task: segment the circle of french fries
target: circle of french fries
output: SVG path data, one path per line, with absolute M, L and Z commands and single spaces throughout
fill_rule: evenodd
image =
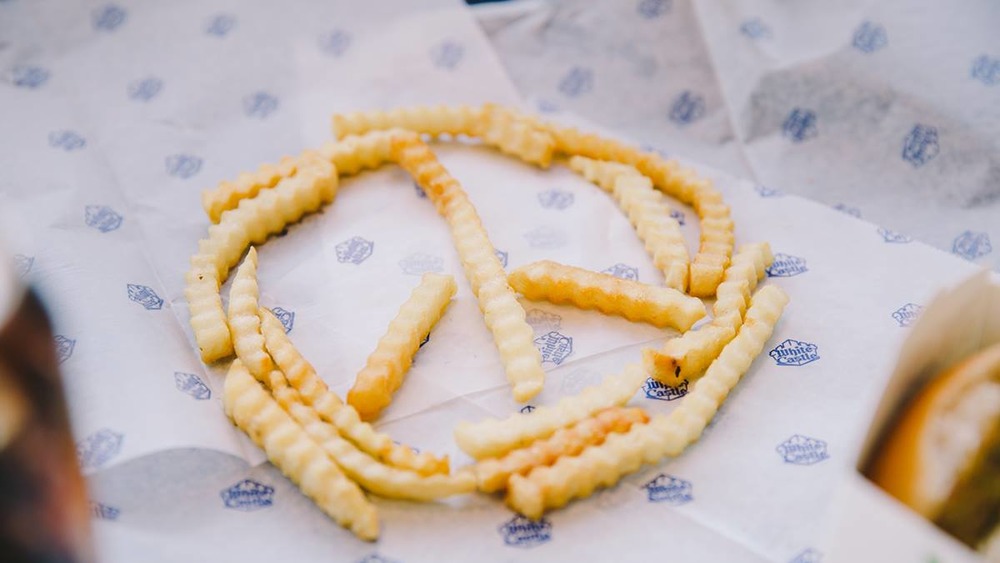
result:
M 424 502 L 459 494 L 507 490 L 507 505 L 531 519 L 610 484 L 643 465 L 679 454 L 698 437 L 768 340 L 788 298 L 774 285 L 753 292 L 773 259 L 767 243 L 745 245 L 733 256 L 734 225 L 720 192 L 693 170 L 622 143 L 539 120 L 504 107 L 488 104 L 481 107 L 433 106 L 334 115 L 332 123 L 336 140 L 246 173 L 203 193 L 202 202 L 211 224 L 190 263 L 185 290 L 195 339 L 206 364 L 236 355 L 225 378 L 225 412 L 320 509 L 364 540 L 376 540 L 379 526 L 375 508 L 363 493 Z M 457 424 L 453 435 L 459 447 L 478 462 L 451 472 L 448 459 L 398 444 L 369 425 L 391 401 L 422 342 L 444 313 L 457 288 L 451 275 L 427 274 L 400 309 L 357 377 L 345 401 L 332 391 L 292 343 L 277 317 L 259 305 L 256 246 L 335 198 L 339 179 L 392 162 L 411 174 L 448 225 L 466 276 L 496 345 L 515 400 L 525 402 L 541 391 L 545 379 L 540 357 L 518 296 L 569 304 L 681 331 L 658 350 L 643 350 L 643 361 L 550 406 L 540 405 L 530 413 Z M 663 288 L 545 261 L 506 273 L 464 188 L 440 163 L 422 137 L 468 137 L 544 169 L 559 157 L 568 157 L 567 165 L 612 196 L 630 222 L 665 280 Z M 693 384 L 693 388 L 670 415 L 650 417 L 641 409 L 624 407 L 649 375 L 668 385 Z M 701 226 L 698 252 L 691 258 L 665 195 L 695 207 Z M 714 297 L 712 320 L 693 330 L 692 326 L 707 314 L 701 298 Z M 237 264 L 225 312 L 219 288 Z

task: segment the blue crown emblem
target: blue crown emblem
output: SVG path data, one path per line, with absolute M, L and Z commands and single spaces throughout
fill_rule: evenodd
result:
M 747 20 L 742 23 L 740 27 L 740 32 L 747 37 L 754 39 L 758 39 L 771 37 L 771 29 L 760 19 L 755 17 Z
M 850 206 L 843 203 L 839 203 L 834 206 L 834 209 L 846 214 L 857 218 L 861 218 L 861 212 L 859 208 Z
M 792 277 L 807 272 L 806 260 L 802 258 L 780 253 L 775 253 L 773 262 L 766 270 L 768 277 Z
M 965 231 L 953 241 L 953 245 L 952 252 L 969 260 L 974 260 L 988 254 L 992 251 L 992 247 L 990 239 L 987 233 L 981 232 Z
M 574 201 L 574 195 L 570 192 L 553 189 L 539 193 L 537 197 L 540 204 L 543 208 L 562 210 L 568 208 Z
M 176 388 L 180 391 L 187 394 L 197 400 L 208 400 L 211 396 L 211 390 L 200 377 L 195 374 L 180 372 L 175 372 L 174 375 Z
M 14 268 L 15 272 L 20 279 L 23 279 L 30 271 L 34 262 L 34 257 L 25 256 L 17 253 L 14 257 Z
M 647 398 L 652 399 L 666 401 L 672 401 L 684 397 L 688 392 L 689 381 L 685 379 L 675 386 L 667 385 L 652 378 L 648 378 L 642 388 L 645 393 Z
M 163 81 L 158 78 L 151 77 L 146 78 L 134 81 L 128 85 L 127 94 L 129 98 L 136 101 L 147 102 L 157 96 L 163 87 Z
M 603 270 L 602 273 L 608 274 L 621 279 L 636 281 L 638 280 L 638 269 L 634 267 L 621 263 L 618 263 Z
M 542 249 L 552 249 L 564 246 L 567 241 L 566 235 L 562 232 L 554 228 L 546 226 L 540 226 L 524 234 L 524 236 L 530 246 Z
M 780 454 L 786 463 L 800 465 L 811 465 L 822 461 L 828 459 L 827 446 L 825 441 L 814 439 L 796 434 L 776 447 L 776 451 Z
M 573 352 L 572 338 L 561 334 L 555 331 L 552 331 L 544 335 L 535 339 L 534 344 L 539 350 L 541 354 L 543 362 L 549 362 L 559 365 Z
M 671 10 L 672 0 L 641 0 L 638 6 L 638 12 L 641 17 L 647 19 L 655 19 Z
M 866 21 L 857 28 L 853 36 L 852 43 L 853 47 L 864 53 L 872 53 L 886 46 L 888 42 L 887 34 L 885 28 L 881 25 L 872 22 Z
M 558 90 L 567 97 L 574 98 L 584 94 L 592 90 L 593 86 L 593 72 L 588 68 L 576 66 L 571 68 L 565 76 L 561 80 L 558 86 Z
M 992 58 L 984 54 L 974 59 L 970 73 L 972 78 L 979 81 L 988 86 L 1000 84 L 1000 58 Z
M 30 89 L 36 89 L 44 85 L 50 77 L 50 72 L 46 69 L 38 66 L 18 65 L 13 68 L 11 72 L 11 79 L 14 85 L 18 87 Z
M 818 136 L 817 120 L 817 116 L 815 112 L 808 109 L 794 108 L 786 119 L 783 125 L 783 134 L 795 143 L 799 143 L 814 137 Z
M 120 452 L 124 435 L 105 428 L 90 435 L 78 442 L 76 446 L 77 454 L 82 469 L 94 469 L 102 466 L 113 458 Z
M 822 554 L 818 551 L 810 548 L 803 551 L 797 555 L 788 563 L 821 563 L 822 559 Z
M 902 158 L 917 168 L 925 164 L 937 156 L 940 151 L 940 146 L 938 142 L 938 133 L 937 128 L 920 124 L 916 124 L 904 140 L 902 151 Z
M 377 553 L 373 553 L 366 556 L 358 561 L 358 563 L 397 563 L 396 561 L 385 557 Z
M 526 312 L 525 321 L 532 327 L 535 332 L 541 332 L 545 333 L 553 331 L 558 331 L 561 326 L 561 316 L 538 309 L 531 309 Z
M 517 515 L 500 526 L 498 530 L 503 538 L 505 545 L 516 547 L 529 548 L 543 544 L 551 540 L 552 525 L 545 517 L 535 522 L 521 515 Z
M 283 326 L 286 334 L 290 332 L 294 327 L 295 313 L 280 307 L 275 307 L 271 309 L 271 311 Z
M 89 226 L 98 230 L 103 233 L 106 233 L 117 229 L 122 225 L 123 217 L 108 206 L 88 205 L 85 209 L 85 223 Z
M 93 26 L 96 30 L 105 31 L 113 31 L 125 22 L 128 13 L 120 6 L 114 4 L 110 4 L 93 11 Z
M 647 492 L 649 502 L 665 502 L 675 506 L 684 504 L 693 500 L 692 491 L 692 486 L 690 482 L 670 475 L 662 473 L 641 487 Z
M 553 113 L 559 111 L 559 106 L 555 103 L 550 100 L 545 99 L 541 99 L 536 104 L 539 112 L 544 113 Z
M 783 192 L 775 188 L 770 187 L 762 185 L 756 185 L 754 189 L 760 196 L 765 198 L 778 197 L 784 195 Z
M 164 302 L 153 289 L 145 285 L 133 284 L 129 283 L 127 286 L 127 292 L 130 300 L 141 305 L 148 310 L 157 310 L 161 309 Z
M 94 501 L 89 501 L 90 509 L 92 517 L 109 521 L 116 521 L 120 513 L 120 509 Z
M 686 125 L 702 117 L 705 112 L 705 102 L 703 97 L 690 91 L 685 90 L 675 99 L 672 105 L 669 116 L 670 120 L 681 126 Z
M 86 140 L 76 132 L 68 130 L 58 130 L 50 133 L 48 137 L 49 145 L 54 148 L 60 148 L 68 152 L 83 149 L 86 145 Z
M 201 169 L 203 162 L 201 158 L 187 154 L 176 154 L 166 157 L 165 162 L 166 172 L 171 176 L 183 179 L 187 179 L 197 174 Z
M 899 244 L 912 242 L 912 237 L 891 230 L 880 226 L 877 231 L 883 238 L 886 243 L 892 243 Z
M 776 361 L 777 365 L 782 366 L 799 366 L 807 364 L 820 359 L 817 345 L 792 339 L 787 339 L 769 352 L 769 356 Z
M 670 217 L 674 219 L 678 224 L 682 226 L 686 224 L 686 217 L 684 212 L 676 209 L 670 209 Z
M 343 263 L 361 264 L 373 253 L 374 243 L 358 236 L 355 236 L 336 245 L 335 248 L 338 262 Z
M 443 41 L 432 48 L 430 53 L 431 59 L 435 67 L 447 70 L 454 70 L 460 63 L 464 55 L 464 47 L 459 43 L 452 41 Z
M 923 309 L 923 307 L 913 303 L 908 303 L 892 313 L 893 320 L 896 320 L 900 327 L 909 327 L 916 321 Z
M 495 249 L 494 251 L 495 255 L 500 263 L 502 267 L 506 268 L 508 264 L 508 252 Z
M 75 346 L 75 340 L 66 337 L 62 335 L 54 335 L 54 342 L 57 358 L 60 364 L 67 360 L 72 356 Z
M 209 20 L 205 28 L 205 32 L 206 34 L 218 37 L 224 37 L 228 34 L 235 28 L 237 21 L 235 16 L 227 14 L 218 14 Z
M 272 506 L 274 497 L 274 488 L 250 479 L 245 479 L 221 491 L 220 495 L 226 508 L 248 512 Z
M 345 30 L 335 29 L 321 35 L 319 39 L 319 47 L 322 52 L 333 57 L 340 57 L 347 51 L 351 44 L 352 40 L 351 34 Z
M 536 407 L 532 405 L 526 405 L 518 411 L 522 414 L 529 414 L 536 410 Z
M 444 267 L 442 258 L 422 253 L 415 253 L 400 260 L 398 264 L 403 272 L 410 275 L 420 275 L 430 272 L 442 272 Z
M 242 101 L 244 113 L 249 117 L 260 119 L 265 119 L 278 109 L 279 105 L 279 100 L 275 96 L 263 91 L 258 91 L 244 97 Z

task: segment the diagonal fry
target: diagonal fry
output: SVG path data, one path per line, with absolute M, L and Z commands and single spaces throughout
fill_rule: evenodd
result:
M 646 378 L 645 374 L 638 364 L 630 364 L 619 374 L 607 377 L 599 384 L 585 388 L 577 395 L 562 398 L 554 406 L 540 406 L 528 414 L 516 413 L 505 419 L 486 419 L 476 423 L 463 422 L 458 424 L 454 431 L 456 442 L 462 450 L 477 460 L 501 456 L 512 450 L 527 446 L 536 440 L 548 437 L 558 430 L 584 419 L 603 409 L 623 405 L 633 397 Z
M 487 327 L 491 330 L 515 398 L 521 402 L 529 400 L 541 391 L 544 381 L 540 352 L 535 348 L 533 331 L 526 321 L 524 311 L 507 282 L 507 277 L 474 207 L 459 184 L 437 160 L 429 147 L 414 134 L 409 136 L 400 135 L 393 139 L 393 152 L 395 160 L 419 183 L 448 223 L 456 249 L 471 287 L 478 300 Z
M 354 112 L 332 115 L 332 127 L 335 138 L 342 139 L 348 135 L 360 135 L 371 131 L 398 128 L 434 136 L 445 134 L 455 135 L 460 134 L 471 135 L 481 117 L 481 109 L 476 107 L 435 105 L 396 108 L 386 112 L 380 111 Z
M 390 404 L 393 394 L 400 386 L 423 339 L 442 316 L 457 289 L 453 276 L 428 273 L 423 275 L 419 286 L 413 290 L 408 300 L 404 303 L 373 351 L 369 356 L 365 366 L 357 375 L 354 384 L 347 395 L 347 403 L 356 409 L 363 420 L 374 420 L 384 408 Z
M 474 131 L 475 136 L 479 137 L 486 144 L 497 147 L 500 151 L 518 157 L 524 161 L 547 169 L 551 163 L 556 146 L 556 142 L 550 133 L 510 110 L 495 104 L 488 103 L 483 106 L 481 116 Z
M 222 181 L 216 188 L 202 191 L 202 206 L 213 223 L 217 223 L 221 217 L 222 213 L 238 206 L 239 201 L 255 197 L 262 190 L 272 188 L 281 180 L 295 175 L 301 165 L 306 164 L 311 160 L 312 155 L 309 151 L 296 157 L 285 156 L 276 164 L 264 163 L 256 171 L 242 173 L 233 181 Z
M 230 288 L 228 312 L 228 319 L 234 347 L 237 357 L 245 368 L 258 380 L 266 383 L 273 366 L 270 355 L 266 351 L 263 337 L 260 330 L 260 318 L 258 314 L 259 290 L 256 275 L 258 262 L 256 249 L 251 246 L 244 261 L 238 268 Z
M 368 502 L 358 485 L 346 477 L 315 442 L 307 436 L 305 431 L 288 416 L 237 359 L 233 361 L 225 380 L 223 401 L 226 412 L 240 429 L 265 451 L 269 459 L 287 476 L 325 513 L 341 525 L 349 529 L 361 539 L 372 541 L 378 537 L 379 526 L 375 507 Z
M 208 237 L 199 241 L 199 251 L 191 258 L 191 267 L 186 276 L 185 295 L 189 305 L 190 323 L 204 362 L 210 363 L 233 354 L 233 346 L 219 291 L 220 285 L 249 245 L 263 243 L 271 235 L 333 200 L 337 187 L 337 173 L 333 165 L 318 158 L 301 168 L 295 176 L 281 180 L 275 188 L 263 191 L 256 197 L 241 201 L 237 208 L 223 213 L 219 223 L 209 227 Z
M 614 407 L 597 412 L 594 416 L 582 420 L 569 427 L 560 429 L 547 438 L 539 440 L 524 448 L 512 451 L 500 458 L 489 458 L 481 461 L 474 467 L 479 490 L 486 492 L 494 492 L 505 488 L 509 477 L 514 474 L 526 474 L 535 467 L 552 464 L 560 457 L 577 455 L 587 447 L 602 444 L 609 434 L 625 432 L 634 424 L 645 424 L 649 419 L 645 411 L 636 407 L 628 408 Z
M 649 323 L 659 327 L 672 327 L 684 332 L 706 314 L 705 306 L 699 299 L 687 296 L 672 288 L 655 286 L 544 260 L 523 266 L 513 271 L 508 277 L 510 285 L 527 299 L 535 301 L 544 300 L 557 304 L 570 304 L 583 309 L 591 309 L 623 317 L 629 320 Z
M 370 425 L 362 421 L 354 408 L 344 404 L 336 394 L 328 389 L 326 384 L 292 344 L 279 320 L 268 310 L 260 308 L 261 326 L 267 350 L 292 386 L 323 420 L 333 424 L 343 436 L 352 442 L 360 449 L 385 464 L 413 471 L 423 475 L 449 472 L 449 463 L 447 457 L 439 459 L 427 452 L 417 453 L 407 446 L 395 443 L 388 435 L 378 432 Z
M 603 444 L 587 448 L 579 456 L 559 458 L 552 466 L 537 467 L 526 476 L 513 475 L 508 485 L 507 505 L 528 518 L 539 519 L 546 509 L 561 507 L 573 499 L 589 496 L 595 488 L 613 485 L 624 475 L 635 471 L 643 464 L 656 462 L 666 456 L 677 456 L 689 445 L 697 440 L 726 397 L 747 371 L 770 337 L 788 299 L 784 292 L 775 286 L 766 286 L 754 296 L 741 331 L 726 347 L 704 376 L 672 413 L 655 417 L 647 424 L 636 424 L 626 433 L 609 435 Z

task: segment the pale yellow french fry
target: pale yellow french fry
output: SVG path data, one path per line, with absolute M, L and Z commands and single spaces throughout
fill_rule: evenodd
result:
M 452 276 L 432 273 L 423 275 L 419 286 L 413 290 L 408 300 L 404 303 L 373 351 L 369 356 L 365 366 L 357 375 L 354 384 L 347 394 L 347 403 L 356 409 L 363 420 L 370 421 L 378 417 L 381 411 L 390 404 L 393 394 L 400 386 L 423 339 L 442 316 L 451 299 L 458 289 Z
M 559 457 L 577 455 L 588 446 L 601 444 L 610 433 L 626 432 L 634 424 L 648 423 L 648 415 L 638 407 L 627 408 L 614 407 L 600 411 L 590 418 L 586 418 L 569 427 L 560 429 L 547 438 L 536 441 L 527 447 L 512 451 L 500 458 L 489 458 L 481 461 L 474 467 L 479 489 L 484 492 L 494 492 L 505 488 L 509 477 L 514 474 L 525 474 L 535 467 L 553 464 Z
M 528 414 L 516 413 L 505 419 L 486 419 L 476 423 L 461 422 L 455 427 L 454 436 L 459 447 L 472 457 L 478 460 L 490 457 L 499 457 L 515 449 L 524 447 L 537 440 L 548 437 L 561 428 L 567 427 L 604 409 L 623 405 L 631 399 L 647 378 L 640 365 L 630 364 L 619 374 L 607 377 L 599 384 L 585 388 L 577 395 L 562 398 L 554 406 L 540 406 Z
M 370 424 L 363 422 L 355 409 L 343 403 L 337 394 L 331 391 L 312 366 L 297 350 L 285 332 L 279 320 L 268 309 L 260 309 L 261 326 L 266 348 L 281 371 L 306 404 L 312 407 L 322 419 L 334 425 L 342 435 L 356 445 L 362 451 L 385 464 L 427 475 L 450 472 L 448 457 L 438 458 L 428 452 L 417 453 L 407 446 L 395 443 L 388 435 L 376 431 Z
M 488 103 L 483 106 L 481 115 L 474 134 L 487 144 L 496 147 L 502 152 L 515 156 L 526 162 L 546 168 L 550 165 L 556 148 L 556 142 L 550 133 L 544 129 L 536 126 L 528 120 L 520 118 L 520 115 L 504 107 Z
M 438 106 L 420 106 L 396 108 L 386 112 L 382 111 L 352 112 L 344 114 L 335 114 L 332 119 L 332 127 L 335 138 L 341 139 L 348 135 L 360 135 L 371 131 L 398 128 L 435 136 L 443 134 L 456 135 L 460 134 L 471 135 L 481 118 L 481 109 L 477 107 L 436 105 Z
M 543 466 L 532 470 L 527 476 L 513 475 L 508 484 L 507 505 L 528 518 L 537 519 L 548 509 L 561 507 L 573 499 L 589 496 L 596 488 L 611 486 L 623 476 L 635 471 L 644 464 L 654 463 L 666 456 L 678 456 L 689 445 L 698 439 L 729 393 L 747 371 L 770 337 L 788 299 L 784 292 L 773 285 L 761 289 L 755 294 L 740 332 L 726 347 L 704 376 L 672 413 L 655 417 L 647 424 L 636 424 L 626 433 L 609 435 L 603 444 L 586 448 L 579 456 L 559 458 L 552 466 Z
M 430 148 L 415 135 L 405 136 L 401 135 L 393 138 L 393 157 L 420 185 L 449 224 L 453 241 L 471 287 L 478 300 L 486 324 L 493 334 L 515 400 L 522 402 L 529 400 L 541 391 L 544 379 L 540 353 L 534 345 L 534 333 L 525 320 L 525 312 L 507 282 L 507 277 L 474 207 L 459 184 L 437 160 Z
M 281 232 L 286 226 L 334 199 L 337 187 L 337 172 L 332 165 L 317 156 L 291 177 L 282 179 L 274 188 L 262 191 L 254 198 L 242 200 L 236 208 L 225 212 L 218 223 L 209 227 L 208 237 L 199 241 L 199 251 L 191 258 L 191 268 L 186 275 L 185 295 L 189 305 L 190 321 L 203 361 L 209 363 L 227 357 L 233 353 L 232 341 L 218 288 L 250 244 L 262 244 L 270 235 Z
M 686 295 L 672 288 L 654 286 L 605 274 L 548 261 L 539 261 L 520 267 L 509 274 L 508 279 L 511 286 L 529 300 L 544 300 L 558 304 L 571 304 L 580 308 L 597 310 L 607 314 L 619 315 L 632 321 L 645 322 L 660 327 L 672 327 L 684 332 L 706 315 L 705 306 L 700 300 Z
M 366 169 L 375 169 L 391 160 L 391 138 L 401 130 L 388 128 L 387 130 L 375 130 L 358 135 L 346 135 L 338 141 L 326 143 L 318 149 L 320 155 L 333 163 L 341 177 L 356 174 Z
M 245 368 L 258 380 L 265 383 L 274 366 L 270 356 L 265 349 L 264 338 L 261 333 L 258 311 L 259 291 L 256 273 L 258 262 L 256 249 L 251 246 L 244 261 L 238 268 L 230 288 L 228 312 L 228 319 L 234 347 L 237 357 Z
M 254 197 L 262 190 L 274 187 L 280 180 L 294 175 L 301 163 L 309 161 L 310 154 L 305 154 L 297 157 L 285 156 L 276 164 L 265 163 L 255 171 L 247 173 L 242 173 L 233 181 L 223 181 L 214 189 L 202 191 L 202 203 L 207 215 L 213 223 L 217 223 L 223 212 L 238 206 L 239 201 Z
M 225 410 L 239 428 L 264 450 L 270 460 L 287 476 L 325 513 L 341 525 L 349 529 L 361 539 L 372 541 L 378 537 L 379 525 L 375 508 L 365 497 L 358 485 L 346 477 L 304 430 L 289 417 L 237 359 L 233 361 L 225 380 L 223 401 Z
M 601 160 L 597 160 L 583 156 L 576 155 L 569 158 L 568 163 L 569 168 L 576 172 L 608 193 L 612 193 L 616 180 L 623 175 L 641 175 L 639 171 L 633 166 L 616 162 Z

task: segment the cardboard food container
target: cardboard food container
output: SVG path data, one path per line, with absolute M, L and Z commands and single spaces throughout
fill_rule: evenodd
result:
M 897 364 L 874 411 L 860 451 L 836 498 L 832 515 L 833 520 L 825 550 L 828 562 L 858 562 L 862 561 L 940 563 L 981 562 L 984 558 L 884 491 L 865 476 L 864 471 L 879 448 L 884 433 L 895 421 L 901 410 L 935 374 L 1000 340 L 1000 284 L 991 281 L 990 272 L 982 272 L 951 289 L 942 292 L 920 313 L 901 349 Z

